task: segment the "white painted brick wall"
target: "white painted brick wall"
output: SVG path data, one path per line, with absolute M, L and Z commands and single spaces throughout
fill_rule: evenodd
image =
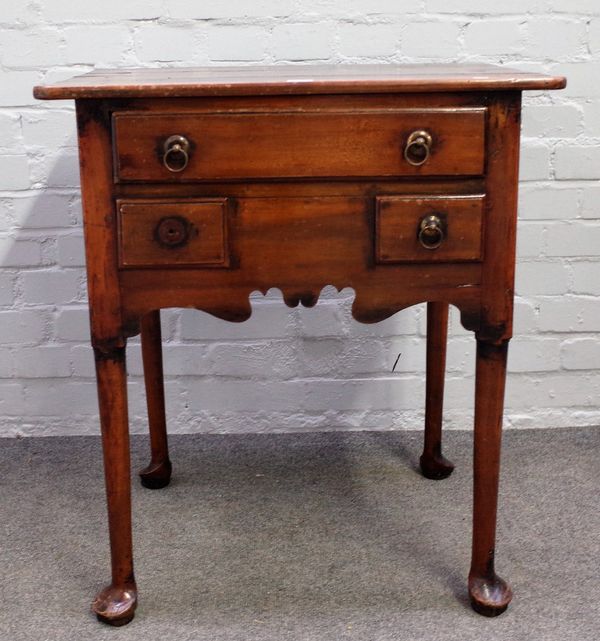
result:
M 78 0 L 10 1 L 0 10 L 0 435 L 98 433 L 97 412 L 85 292 L 75 121 L 71 102 L 35 102 L 31 90 L 38 81 L 55 81 L 100 66 L 307 62 L 348 63 L 447 61 L 506 63 L 518 68 L 567 74 L 570 86 L 562 92 L 526 94 L 524 103 L 515 336 L 510 350 L 506 424 L 514 428 L 598 424 L 600 420 L 600 6 L 597 0 L 234 0 L 223 2 L 193 2 L 189 0 L 107 0 L 95 3 Z M 190 310 L 163 312 L 167 404 L 171 431 L 237 431 L 420 428 L 424 398 L 425 314 L 421 305 L 376 325 L 361 325 L 350 317 L 352 293 L 326 290 L 316 308 L 288 310 L 276 292 L 253 297 L 254 316 L 245 324 L 229 324 Z M 463 428 L 472 425 L 474 342 L 452 310 L 448 351 L 447 418 L 449 427 Z M 130 400 L 133 429 L 146 430 L 139 340 L 133 338 L 129 346 Z

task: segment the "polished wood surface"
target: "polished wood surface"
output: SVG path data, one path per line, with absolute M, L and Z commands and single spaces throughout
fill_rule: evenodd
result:
M 228 265 L 227 226 L 227 199 L 179 200 L 162 201 L 138 199 L 134 201 L 117 201 L 118 219 L 119 264 L 123 268 L 163 266 L 180 266 L 211 265 L 224 267 Z
M 376 200 L 376 260 L 381 263 L 421 262 L 422 263 L 477 261 L 482 259 L 482 229 L 485 198 L 480 195 L 470 196 L 435 197 L 427 196 L 379 196 Z M 443 239 L 439 247 L 431 248 L 421 242 L 415 232 L 419 227 L 419 221 L 428 216 L 434 216 L 440 219 L 443 229 Z
M 99 619 L 118 626 L 132 619 L 138 595 L 133 574 L 125 356 L 126 338 L 141 332 L 151 443 L 151 462 L 140 474 L 146 488 L 165 487 L 171 478 L 165 414 L 159 309 L 190 306 L 239 323 L 251 316 L 250 293 L 279 287 L 288 306 L 314 306 L 325 285 L 354 288 L 353 317 L 364 323 L 378 322 L 413 304 L 427 302 L 427 391 L 422 473 L 436 480 L 450 475 L 454 466 L 442 454 L 443 397 L 449 303 L 460 309 L 462 326 L 476 333 L 477 345 L 472 563 L 467 587 L 474 610 L 490 617 L 504 612 L 512 595 L 509 586 L 495 573 L 494 558 L 506 354 L 512 326 L 521 89 L 562 88 L 564 79 L 483 66 L 392 66 L 177 69 L 96 72 L 52 86 L 36 87 L 38 98 L 76 98 L 92 340 L 96 361 L 108 504 L 112 581 L 93 604 Z
M 184 114 L 117 114 L 114 118 L 116 173 L 120 181 L 208 181 L 212 180 L 339 177 L 371 177 L 434 175 L 482 175 L 484 167 L 484 132 L 486 112 L 485 108 L 409 109 L 389 109 L 379 112 L 374 101 L 369 110 L 349 109 L 324 113 L 320 110 L 276 113 L 241 113 L 208 114 L 194 111 Z M 157 140 L 164 140 L 174 133 L 183 135 L 191 144 L 189 166 L 174 174 L 165 167 Z M 433 138 L 430 160 L 419 167 L 404 161 L 403 150 L 407 135 L 418 129 L 428 130 Z
M 159 68 L 96 70 L 69 80 L 35 87 L 34 94 L 37 99 L 60 99 L 229 95 L 258 95 L 281 94 L 401 92 L 452 92 L 476 90 L 528 90 L 561 89 L 566 85 L 563 77 L 520 71 L 501 66 L 481 64 L 466 65 L 454 64 L 386 64 L 382 65 L 287 65 L 187 68 Z

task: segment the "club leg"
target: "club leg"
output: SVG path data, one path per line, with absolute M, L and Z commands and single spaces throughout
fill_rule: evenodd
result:
M 159 489 L 168 485 L 171 477 L 172 467 L 169 457 L 166 423 L 162 356 L 162 343 L 160 317 L 160 311 L 156 310 L 146 315 L 141 321 L 141 338 L 144 375 L 148 411 L 151 452 L 151 461 L 139 474 L 143 486 L 150 489 Z
M 427 343 L 426 366 L 426 398 L 424 448 L 420 460 L 421 471 L 426 478 L 437 480 L 447 478 L 452 472 L 455 466 L 442 455 L 442 427 L 447 335 L 449 306 L 447 303 L 431 302 L 427 304 Z
M 512 591 L 508 584 L 496 574 L 494 566 L 501 440 L 503 409 L 508 341 L 498 345 L 477 340 L 474 446 L 474 494 L 472 560 L 468 584 L 471 603 L 474 610 L 485 616 L 497 616 L 505 611 L 512 597 Z
M 125 625 L 133 619 L 137 601 L 137 592 L 133 569 L 131 507 L 130 461 L 125 356 L 125 347 L 113 349 L 108 353 L 95 349 L 95 356 L 106 486 L 112 577 L 111 583 L 97 594 L 92 607 L 99 620 L 114 626 Z

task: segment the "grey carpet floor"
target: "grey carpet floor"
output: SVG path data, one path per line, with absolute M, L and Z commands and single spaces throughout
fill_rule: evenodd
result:
M 446 453 L 458 465 L 452 478 L 430 482 L 415 473 L 422 435 L 414 432 L 172 436 L 174 476 L 171 486 L 159 491 L 145 490 L 134 480 L 134 527 L 136 574 L 141 598 L 135 620 L 119 630 L 99 624 L 88 609 L 93 595 L 108 578 L 108 553 L 100 446 L 96 437 L 41 438 L 0 441 L 0 640 L 5 641 L 133 641 L 431 640 L 436 641 L 502 640 L 577 641 L 600 639 L 600 429 L 509 431 L 505 435 L 497 568 L 513 584 L 515 599 L 506 614 L 492 620 L 477 616 L 467 605 L 465 583 L 470 551 L 471 435 L 466 432 L 446 433 Z M 136 469 L 146 462 L 146 438 L 133 438 L 133 462 Z

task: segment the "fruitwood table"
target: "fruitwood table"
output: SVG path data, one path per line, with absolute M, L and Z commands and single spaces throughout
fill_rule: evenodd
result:
M 427 301 L 427 362 L 425 444 L 420 463 L 426 478 L 446 478 L 454 467 L 440 452 L 448 304 L 458 307 L 464 327 L 474 332 L 477 341 L 474 446 L 474 498 L 472 561 L 467 588 L 475 611 L 492 617 L 506 610 L 512 591 L 494 570 L 496 514 L 507 347 L 512 328 L 521 91 L 564 88 L 566 80 L 493 66 L 425 65 L 377 65 L 369 66 L 288 66 L 187 69 L 141 69 L 96 71 L 56 84 L 35 87 L 36 98 L 76 100 L 92 342 L 95 355 L 104 456 L 113 581 L 97 595 L 93 608 L 99 619 L 117 626 L 132 620 L 137 600 L 132 558 L 130 471 L 125 354 L 126 338 L 141 333 L 151 444 L 151 462 L 141 473 L 142 484 L 152 489 L 166 486 L 171 474 L 166 435 L 159 309 L 192 306 L 228 321 L 242 322 L 251 315 L 250 292 L 279 288 L 287 305 L 315 306 L 324 285 L 354 288 L 353 317 L 366 324 L 380 321 L 409 306 Z

